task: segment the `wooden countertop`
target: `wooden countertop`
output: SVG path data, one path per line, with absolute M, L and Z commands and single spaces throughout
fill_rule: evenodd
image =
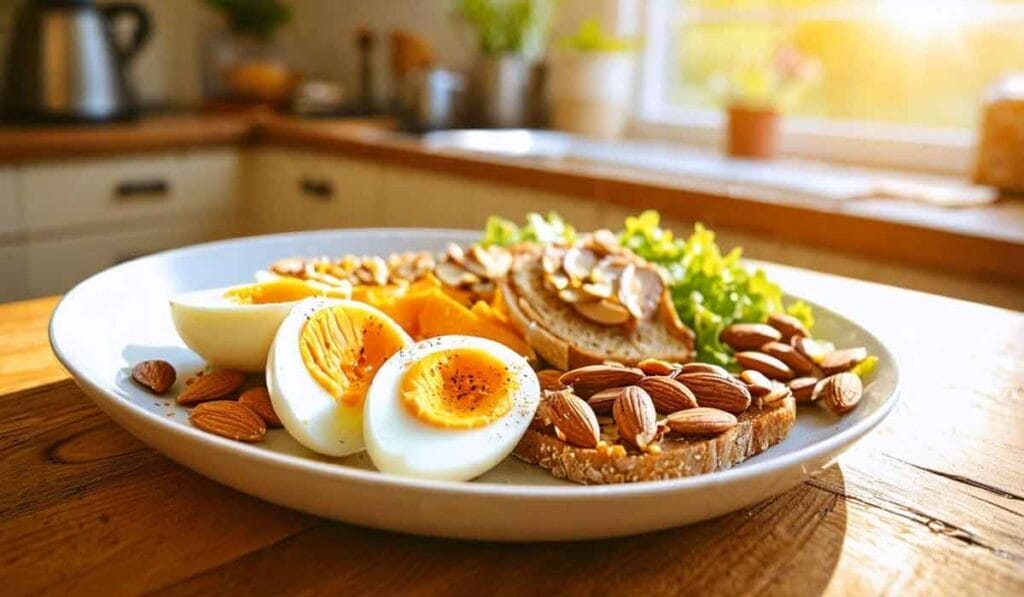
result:
M 56 301 L 48 299 L 0 306 L 0 538 L 0 579 L 6 595 L 46 593 L 157 592 L 168 594 L 260 593 L 515 594 L 529 593 L 592 594 L 764 593 L 775 594 L 962 594 L 1017 595 L 1024 594 L 1024 408 L 1024 315 L 995 308 L 788 268 L 772 268 L 772 275 L 789 290 L 808 297 L 829 297 L 829 304 L 880 334 L 901 359 L 902 399 L 890 418 L 830 468 L 796 488 L 753 507 L 701 524 L 632 538 L 572 544 L 486 544 L 413 537 L 336 523 L 277 507 L 216 484 L 176 464 L 134 439 L 95 407 L 61 370 L 46 347 L 46 316 Z
M 211 115 L 156 118 L 131 124 L 86 128 L 45 129 L 0 127 L 0 162 L 203 145 L 255 142 L 335 153 L 349 157 L 435 171 L 621 205 L 634 210 L 654 208 L 673 218 L 738 229 L 783 241 L 824 248 L 946 272 L 1024 284 L 1024 201 L 1016 198 L 985 206 L 951 209 L 892 199 L 868 199 L 848 201 L 821 200 L 780 191 L 686 177 L 636 168 L 570 160 L 508 158 L 428 147 L 419 137 L 392 133 L 387 119 L 307 119 L 269 115 L 238 116 Z

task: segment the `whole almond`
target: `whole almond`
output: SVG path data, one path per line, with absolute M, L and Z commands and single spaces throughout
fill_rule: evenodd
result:
M 134 381 L 156 394 L 162 394 L 168 390 L 174 383 L 176 379 L 176 372 L 173 366 L 168 362 L 161 360 L 147 360 L 137 364 L 132 368 L 131 376 Z
M 742 367 L 755 370 L 760 372 L 771 379 L 782 380 L 788 380 L 794 378 L 794 371 L 787 365 L 778 359 L 763 353 L 755 351 L 744 351 L 736 354 L 735 357 L 737 361 Z
M 772 382 L 765 375 L 758 371 L 751 369 L 743 371 L 740 375 L 740 380 L 744 382 L 753 397 L 758 398 L 762 397 L 768 394 L 772 391 Z
M 813 371 L 813 363 L 798 352 L 791 345 L 778 342 L 769 342 L 760 348 L 760 351 L 768 355 L 776 358 L 784 363 L 794 371 L 796 375 L 805 376 L 810 375 Z
M 824 356 L 819 363 L 823 371 L 826 375 L 830 375 L 846 371 L 852 368 L 867 358 L 867 350 L 862 347 L 857 347 L 832 351 Z
M 666 414 L 697 407 L 697 401 L 691 390 L 680 382 L 670 377 L 660 375 L 647 377 L 638 382 L 638 386 L 648 393 L 657 412 Z
M 722 367 L 714 364 L 699 362 L 692 362 L 690 363 L 683 364 L 681 368 L 672 375 L 675 377 L 692 373 L 713 373 L 727 378 L 729 375 L 728 371 Z
M 228 369 L 220 369 L 199 377 L 180 394 L 177 399 L 178 404 L 186 406 L 194 405 L 203 402 L 220 399 L 238 390 L 245 381 L 245 373 Z
M 791 346 L 800 354 L 813 363 L 819 362 L 830 350 L 822 343 L 810 338 L 794 336 L 790 341 Z
M 238 399 L 238 402 L 250 408 L 264 420 L 268 427 L 275 428 L 281 428 L 282 424 L 273 408 L 272 402 L 266 387 L 253 387 L 241 393 Z
M 541 388 L 543 390 L 555 391 L 564 389 L 567 387 L 558 380 L 564 372 L 554 369 L 546 369 L 537 372 L 536 374 Z
M 619 387 L 617 388 L 611 388 L 599 391 L 588 398 L 587 402 L 596 414 L 611 414 L 613 409 L 614 402 L 622 393 L 625 388 Z
M 246 406 L 234 401 L 219 400 L 201 403 L 189 413 L 189 419 L 192 424 L 205 431 L 238 441 L 249 442 L 258 442 L 264 438 L 266 431 L 266 425 L 262 418 Z
M 600 429 L 595 413 L 585 401 L 568 391 L 562 391 L 549 394 L 547 400 L 552 421 L 560 438 L 567 443 L 584 448 L 594 448 L 598 445 Z
M 677 367 L 666 361 L 653 358 L 648 358 L 640 361 L 636 366 L 648 375 L 656 375 L 665 376 L 670 375 L 676 371 Z
M 845 414 L 854 409 L 861 399 L 863 392 L 863 387 L 860 378 L 855 373 L 843 372 L 831 376 L 823 380 L 820 395 L 822 402 L 828 409 L 837 414 Z
M 809 337 L 810 333 L 801 321 L 795 317 L 782 313 L 773 313 L 767 317 L 767 323 L 779 331 L 782 335 L 782 341 L 789 342 L 792 337 Z
M 720 340 L 727 344 L 736 351 L 756 349 L 768 342 L 781 340 L 782 335 L 779 331 L 770 325 L 758 323 L 739 323 L 727 327 L 720 333 Z
M 626 386 L 634 384 L 644 377 L 644 373 L 640 369 L 608 365 L 589 365 L 565 372 L 559 379 L 562 384 L 573 387 L 574 393 L 580 396 L 588 396 L 598 391 L 609 388 Z
M 684 435 L 716 435 L 732 428 L 738 424 L 738 420 L 733 414 L 715 408 L 699 407 L 670 414 L 666 419 L 666 423 L 672 431 Z
M 806 376 L 791 380 L 788 384 L 797 402 L 810 402 L 817 399 L 820 395 L 815 392 L 815 387 L 818 383 L 818 378 L 810 376 Z
M 689 388 L 694 395 L 699 406 L 716 408 L 733 413 L 740 413 L 749 408 L 751 400 L 750 392 L 744 383 L 731 377 L 725 377 L 712 373 L 690 373 L 675 378 Z
M 625 388 L 623 392 L 613 405 L 613 417 L 617 425 L 619 436 L 623 439 L 641 450 L 646 450 L 657 434 L 656 410 L 648 393 L 638 386 L 630 386 Z

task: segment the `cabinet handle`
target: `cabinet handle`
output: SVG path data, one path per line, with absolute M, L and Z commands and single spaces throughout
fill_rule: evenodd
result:
M 115 186 L 114 193 L 115 200 L 121 202 L 125 202 L 143 199 L 161 199 L 166 197 L 170 189 L 170 185 L 166 180 L 160 179 L 143 179 L 141 180 L 130 180 L 118 182 Z
M 329 181 L 324 179 L 316 179 L 307 177 L 301 179 L 299 185 L 301 192 L 313 199 L 320 201 L 329 201 L 333 198 L 334 192 L 333 184 Z

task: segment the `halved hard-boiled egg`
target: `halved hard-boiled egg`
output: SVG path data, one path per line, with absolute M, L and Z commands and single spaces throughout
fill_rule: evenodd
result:
M 346 288 L 331 292 L 298 279 L 280 278 L 254 284 L 190 292 L 172 297 L 170 301 L 172 319 L 179 335 L 188 347 L 214 366 L 259 373 L 265 369 L 268 353 L 279 325 L 298 301 L 312 296 L 347 296 Z
M 382 472 L 430 479 L 469 480 L 489 470 L 509 455 L 525 432 L 541 400 L 538 379 L 525 358 L 503 345 L 488 339 L 466 336 L 442 336 L 422 341 L 395 354 L 379 370 L 370 387 L 364 406 L 363 430 L 367 451 L 375 466 Z
M 384 313 L 365 303 L 347 300 L 313 298 L 298 303 L 284 319 L 277 331 L 267 363 L 266 379 L 274 410 L 291 436 L 307 448 L 324 455 L 343 456 L 363 450 L 363 404 L 370 384 L 378 370 L 392 355 L 413 343 L 404 330 Z

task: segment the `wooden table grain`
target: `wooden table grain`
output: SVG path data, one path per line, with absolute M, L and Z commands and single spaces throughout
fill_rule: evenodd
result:
M 630 538 L 580 543 L 514 545 L 452 541 L 401 535 L 337 523 L 278 507 L 219 485 L 173 463 L 119 428 L 87 399 L 60 368 L 47 348 L 46 323 L 55 299 L 0 305 L 0 586 L 5 595 L 46 593 L 283 594 L 674 594 L 678 593 L 765 594 L 1024 595 L 1024 318 L 1023 314 L 923 294 L 792 270 L 778 274 L 786 287 L 812 297 L 828 291 L 839 308 L 882 336 L 899 355 L 904 388 L 901 402 L 886 422 L 824 472 L 788 492 L 747 509 L 692 526 Z

